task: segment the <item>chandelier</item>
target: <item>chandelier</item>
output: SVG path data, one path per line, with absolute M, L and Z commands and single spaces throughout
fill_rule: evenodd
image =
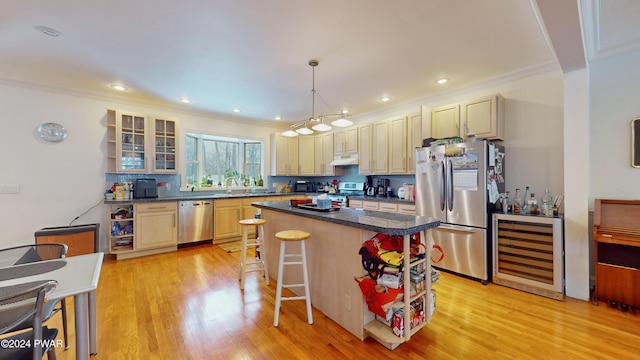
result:
M 309 64 L 312 68 L 312 110 L 311 117 L 305 120 L 300 121 L 291 125 L 288 130 L 282 133 L 283 136 L 294 137 L 300 135 L 307 135 L 312 134 L 316 131 L 322 132 L 327 131 L 332 129 L 333 127 L 323 121 L 326 119 L 336 119 L 331 122 L 331 125 L 338 127 L 347 127 L 353 125 L 353 122 L 347 119 L 350 115 L 345 111 L 333 114 L 323 114 L 315 117 L 315 97 L 316 93 L 315 86 L 315 67 L 319 65 L 319 61 L 315 59 L 309 60 Z

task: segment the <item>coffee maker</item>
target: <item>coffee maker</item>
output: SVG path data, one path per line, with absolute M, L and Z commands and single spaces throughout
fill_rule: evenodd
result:
M 367 179 L 365 185 L 366 186 L 365 190 L 365 194 L 368 196 L 375 196 L 377 187 L 373 185 L 373 177 L 370 175 L 365 178 Z
M 378 179 L 377 190 L 377 196 L 380 197 L 386 197 L 387 195 L 387 191 L 391 190 L 390 189 L 390 180 L 388 179 Z

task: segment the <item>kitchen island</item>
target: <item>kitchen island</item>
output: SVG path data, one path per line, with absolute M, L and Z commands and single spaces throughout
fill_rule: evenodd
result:
M 423 324 L 405 332 L 404 337 L 398 337 L 391 332 L 390 328 L 375 320 L 373 314 L 367 308 L 358 284 L 354 279 L 366 275 L 358 252 L 363 242 L 380 233 L 403 236 L 405 249 L 409 248 L 410 235 L 421 232 L 421 239 L 431 242 L 431 229 L 439 225 L 439 221 L 433 218 L 348 208 L 324 212 L 309 210 L 290 206 L 288 201 L 253 202 L 253 206 L 261 208 L 261 217 L 266 220 L 263 253 L 267 261 L 270 275 L 277 279 L 279 244 L 275 239 L 275 232 L 291 229 L 307 231 L 312 235 L 306 245 L 312 306 L 362 340 L 370 335 L 390 348 L 409 339 L 411 335 L 429 322 L 430 296 L 426 296 L 425 310 L 426 320 Z M 301 272 L 294 273 L 290 272 L 285 274 L 284 283 L 301 283 Z M 280 320 L 284 324 L 288 321 L 299 321 L 299 319 L 286 319 L 286 302 Z M 409 324 L 409 301 L 405 301 L 405 324 Z M 410 298 L 408 285 L 404 291 L 405 300 Z M 409 268 L 409 256 L 405 256 L 404 266 Z M 426 268 L 430 270 L 430 258 L 426 255 Z M 409 272 L 405 271 L 404 282 L 409 283 Z M 430 289 L 430 276 L 426 276 L 427 288 Z

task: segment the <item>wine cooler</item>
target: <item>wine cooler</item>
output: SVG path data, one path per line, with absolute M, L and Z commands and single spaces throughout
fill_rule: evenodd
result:
M 562 218 L 553 217 L 503 214 L 493 214 L 493 282 L 502 285 L 544 296 L 558 300 L 563 300 L 564 293 L 563 254 L 563 225 Z

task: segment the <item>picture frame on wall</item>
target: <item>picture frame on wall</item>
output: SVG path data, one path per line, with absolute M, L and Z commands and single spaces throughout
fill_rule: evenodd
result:
M 631 120 L 631 166 L 635 168 L 640 168 L 640 117 Z

